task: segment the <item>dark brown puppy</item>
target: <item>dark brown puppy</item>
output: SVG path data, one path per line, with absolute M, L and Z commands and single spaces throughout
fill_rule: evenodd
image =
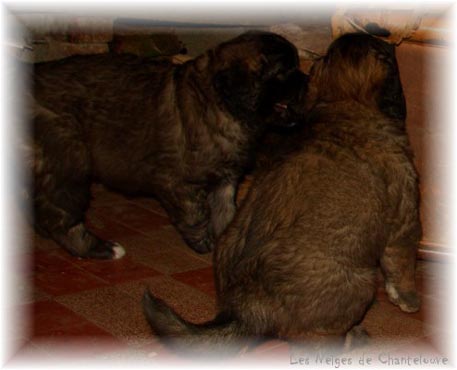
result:
M 258 176 L 233 222 L 229 226 L 216 247 L 214 259 L 220 313 L 213 323 L 194 325 L 182 320 L 163 302 L 146 293 L 144 300 L 145 313 L 154 331 L 166 338 L 167 343 L 183 351 L 192 350 L 204 343 L 222 351 L 231 344 L 237 349 L 246 337 L 271 335 L 293 341 L 305 342 L 319 338 L 325 342 L 340 341 L 351 329 L 355 332 L 374 298 L 376 270 L 379 262 L 386 279 L 386 290 L 391 301 L 407 312 L 416 312 L 420 306 L 415 286 L 415 265 L 416 249 L 420 236 L 418 179 L 412 160 L 412 155 L 405 127 L 405 104 L 394 52 L 394 47 L 368 35 L 349 34 L 333 42 L 324 58 L 315 64 L 310 75 L 309 94 L 311 131 L 299 150 L 268 172 Z
M 283 38 L 271 33 L 251 32 L 224 43 L 191 61 L 178 66 L 166 61 L 142 59 L 132 56 L 106 55 L 73 57 L 60 61 L 35 65 L 34 79 L 34 201 L 36 228 L 59 243 L 73 255 L 94 258 L 119 258 L 124 252 L 121 246 L 101 240 L 86 230 L 84 216 L 89 204 L 89 186 L 92 181 L 98 181 L 120 191 L 131 194 L 155 195 L 166 209 L 173 222 L 193 249 L 201 253 L 210 251 L 216 238 L 231 220 L 235 212 L 234 197 L 239 179 L 249 164 L 258 137 L 268 124 L 290 125 L 299 122 L 300 114 L 295 108 L 303 106 L 297 103 L 306 92 L 307 77 L 298 70 L 299 63 L 296 48 Z

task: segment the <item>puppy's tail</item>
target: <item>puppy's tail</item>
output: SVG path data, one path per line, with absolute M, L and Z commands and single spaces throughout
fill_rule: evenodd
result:
M 191 357 L 217 358 L 224 356 L 235 355 L 247 344 L 247 340 L 244 331 L 238 321 L 224 314 L 220 314 L 212 321 L 201 324 L 194 324 L 184 320 L 163 301 L 155 297 L 147 290 L 143 297 L 143 307 L 145 315 L 150 325 L 155 333 L 162 337 L 163 342 L 179 354 Z

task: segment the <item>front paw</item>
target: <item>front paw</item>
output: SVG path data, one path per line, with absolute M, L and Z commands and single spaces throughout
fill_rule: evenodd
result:
M 417 312 L 420 308 L 420 299 L 418 296 L 416 291 L 400 292 L 394 285 L 390 283 L 386 283 L 386 291 L 388 295 L 390 302 L 398 306 L 401 310 L 405 312 L 412 313 Z
M 109 241 L 103 241 L 92 247 L 84 257 L 86 258 L 99 259 L 110 259 L 114 260 L 117 259 L 121 259 L 126 253 L 124 247 L 117 243 Z
M 206 221 L 199 224 L 191 224 L 187 223 L 183 225 L 178 225 L 178 229 L 179 229 L 184 240 L 194 251 L 200 254 L 211 252 L 214 248 L 214 238 L 212 230 L 208 226 L 207 219 Z
M 196 252 L 200 254 L 203 254 L 211 252 L 214 248 L 214 243 L 212 239 L 210 238 L 205 238 L 198 241 L 188 241 L 188 243 L 192 249 Z

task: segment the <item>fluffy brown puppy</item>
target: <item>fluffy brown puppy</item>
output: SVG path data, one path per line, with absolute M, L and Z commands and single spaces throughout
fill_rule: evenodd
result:
M 391 301 L 407 313 L 419 310 L 419 302 L 415 286 L 415 267 L 416 249 L 420 236 L 418 180 L 405 127 L 405 104 L 393 46 L 368 35 L 348 34 L 333 42 L 326 56 L 315 64 L 310 75 L 309 93 L 310 105 L 310 130 L 300 149 L 265 173 L 258 176 L 239 211 L 216 247 L 214 262 L 220 313 L 212 323 L 193 325 L 182 320 L 163 302 L 149 294 L 145 295 L 143 304 L 147 318 L 156 333 L 165 337 L 166 343 L 182 351 L 191 351 L 204 344 L 220 350 L 240 348 L 244 338 L 269 335 L 303 343 L 329 343 L 342 341 L 348 332 L 362 332 L 358 326 L 374 298 L 376 271 L 379 263 L 385 276 L 386 290 Z
M 34 65 L 34 144 L 34 177 L 33 200 L 37 230 L 50 237 L 76 256 L 94 258 L 120 258 L 124 252 L 121 246 L 100 239 L 88 231 L 84 224 L 84 216 L 89 204 L 89 187 L 93 180 L 128 194 L 153 195 L 157 197 L 188 244 L 199 253 L 210 251 L 216 238 L 231 220 L 235 211 L 234 197 L 239 179 L 249 164 L 258 138 L 268 124 L 291 125 L 300 121 L 300 112 L 293 109 L 304 104 L 299 102 L 306 91 L 308 77 L 298 70 L 299 62 L 295 47 L 279 35 L 263 32 L 249 32 L 222 44 L 191 61 L 178 66 L 169 62 L 138 58 L 134 56 L 113 54 L 73 57 L 60 61 Z

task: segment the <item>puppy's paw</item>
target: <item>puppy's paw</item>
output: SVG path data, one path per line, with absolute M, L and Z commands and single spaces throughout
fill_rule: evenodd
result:
M 391 283 L 387 282 L 386 285 L 386 291 L 388 295 L 390 302 L 398 306 L 401 310 L 405 312 L 412 313 L 417 312 L 420 308 L 420 299 L 418 296 L 416 291 L 401 292 Z
M 416 292 L 408 292 L 404 293 L 400 293 L 400 299 L 398 303 L 398 305 L 402 311 L 410 313 L 413 313 L 419 311 L 420 307 L 420 299 L 417 294 Z
M 204 238 L 203 240 L 197 241 L 189 242 L 189 244 L 194 251 L 200 254 L 203 254 L 211 252 L 214 248 L 214 243 L 212 239 L 210 238 Z
M 88 252 L 85 258 L 100 259 L 113 259 L 113 260 L 122 258 L 126 253 L 124 248 L 120 244 L 113 242 L 108 241 L 104 242 L 99 242 L 96 246 L 91 248 Z
M 82 222 L 70 228 L 66 233 L 56 233 L 52 235 L 54 239 L 70 253 L 74 256 L 79 258 L 100 259 L 121 259 L 125 254 L 125 249 L 120 244 L 101 239 L 88 230 Z
M 112 248 L 112 249 L 114 253 L 113 255 L 113 259 L 119 259 L 123 257 L 126 253 L 125 249 L 119 244 L 117 243 L 116 242 Z

